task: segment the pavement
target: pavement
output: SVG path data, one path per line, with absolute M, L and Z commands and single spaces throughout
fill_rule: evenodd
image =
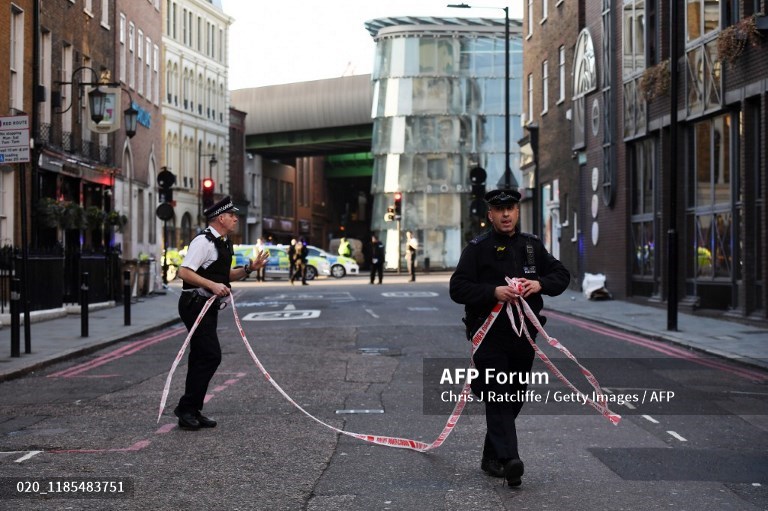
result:
M 82 337 L 80 314 L 74 314 L 30 323 L 30 353 L 26 353 L 24 326 L 20 330 L 20 357 L 11 357 L 11 327 L 3 325 L 0 332 L 0 377 L 0 382 L 18 377 L 61 361 L 83 355 L 142 334 L 147 334 L 180 322 L 177 313 L 179 285 L 175 282 L 167 290 L 132 300 L 130 325 L 125 325 L 124 305 L 98 306 L 89 312 L 88 337 Z M 678 331 L 668 331 L 666 308 L 620 300 L 589 300 L 580 292 L 568 290 L 561 296 L 545 298 L 545 312 L 550 311 L 609 326 L 631 333 L 667 342 L 768 370 L 768 328 L 749 326 L 738 322 L 678 312 Z M 416 286 L 421 282 L 448 282 L 451 273 L 431 273 L 417 279 Z M 387 276 L 384 283 L 407 282 L 404 276 Z M 365 275 L 357 277 L 345 277 L 345 281 L 352 280 L 364 283 L 369 278 Z

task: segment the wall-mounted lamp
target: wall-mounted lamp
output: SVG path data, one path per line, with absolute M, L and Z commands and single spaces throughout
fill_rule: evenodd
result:
M 129 94 L 130 107 L 124 111 L 126 135 L 131 138 L 135 135 L 138 121 L 138 110 L 133 107 L 133 102 L 130 91 L 121 87 L 119 82 L 109 82 L 109 71 L 104 71 L 97 81 L 85 82 L 78 82 L 74 79 L 81 70 L 90 70 L 94 77 L 98 75 L 92 67 L 82 66 L 73 71 L 69 82 L 58 81 L 58 85 L 75 85 L 87 94 L 87 102 L 92 124 L 88 125 L 91 131 L 101 133 L 111 133 L 120 128 L 120 116 L 117 107 L 121 90 Z M 74 98 L 68 107 L 58 113 L 63 114 L 70 110 L 74 103 Z M 58 97 L 53 99 L 54 104 L 60 103 L 61 92 Z

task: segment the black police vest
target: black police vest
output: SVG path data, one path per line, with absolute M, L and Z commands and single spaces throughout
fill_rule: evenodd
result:
M 218 253 L 218 258 L 210 265 L 205 269 L 201 267 L 195 272 L 202 277 L 217 283 L 222 283 L 231 288 L 229 278 L 233 254 L 233 245 L 231 241 L 215 237 L 210 230 L 206 229 L 197 236 L 204 236 L 210 241 L 214 243 Z M 183 289 L 195 289 L 199 286 L 194 286 L 183 281 Z

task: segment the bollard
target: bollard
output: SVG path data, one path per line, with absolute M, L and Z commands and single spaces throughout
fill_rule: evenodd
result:
M 131 323 L 131 313 L 130 309 L 131 303 L 131 275 L 129 270 L 125 270 L 123 273 L 124 283 L 123 293 L 124 307 L 124 325 L 128 327 Z
M 11 357 L 20 357 L 20 295 L 19 291 L 20 285 L 20 280 L 14 277 L 11 281 L 10 312 L 11 316 Z
M 430 259 L 429 257 L 425 257 L 424 260 L 424 273 L 428 274 L 430 271 Z
M 88 323 L 89 321 L 89 298 L 88 294 L 89 288 L 89 272 L 83 272 L 81 277 L 80 298 L 81 320 L 81 337 L 89 337 Z

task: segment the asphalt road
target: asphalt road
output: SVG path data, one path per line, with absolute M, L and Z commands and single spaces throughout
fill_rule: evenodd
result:
M 656 509 L 737 510 L 768 509 L 768 396 L 766 374 L 624 333 L 599 331 L 552 313 L 546 328 L 591 370 L 612 397 L 611 409 L 624 417 L 617 427 L 583 404 L 556 401 L 573 393 L 553 377 L 530 387 L 545 402 L 526 404 L 518 421 L 521 455 L 527 466 L 522 488 L 512 490 L 478 470 L 485 423 L 481 403 L 470 403 L 446 444 L 428 454 L 373 445 L 332 431 L 296 409 L 263 378 L 248 354 L 227 307 L 219 317 L 224 360 L 211 385 L 205 413 L 219 421 L 218 428 L 193 432 L 178 430 L 171 412 L 183 388 L 185 361 L 177 368 L 164 416 L 156 423 L 163 383 L 186 333 L 176 326 L 0 385 L 0 509 L 160 509 L 261 510 L 483 509 L 652 510 Z M 273 379 L 304 409 L 331 426 L 359 433 L 402 437 L 430 443 L 440 434 L 452 406 L 441 398 L 443 391 L 461 388 L 438 381 L 445 368 L 466 367 L 469 347 L 460 322 L 461 307 L 449 301 L 446 283 L 423 278 L 411 285 L 402 277 L 385 277 L 385 285 L 369 285 L 363 277 L 315 281 L 308 286 L 291 286 L 283 282 L 236 284 L 236 301 L 247 339 Z M 592 392 L 573 364 L 551 347 L 539 343 L 578 388 Z M 84 498 L 85 492 L 94 495 L 99 480 L 111 498 Z M 546 371 L 537 361 L 533 371 Z

